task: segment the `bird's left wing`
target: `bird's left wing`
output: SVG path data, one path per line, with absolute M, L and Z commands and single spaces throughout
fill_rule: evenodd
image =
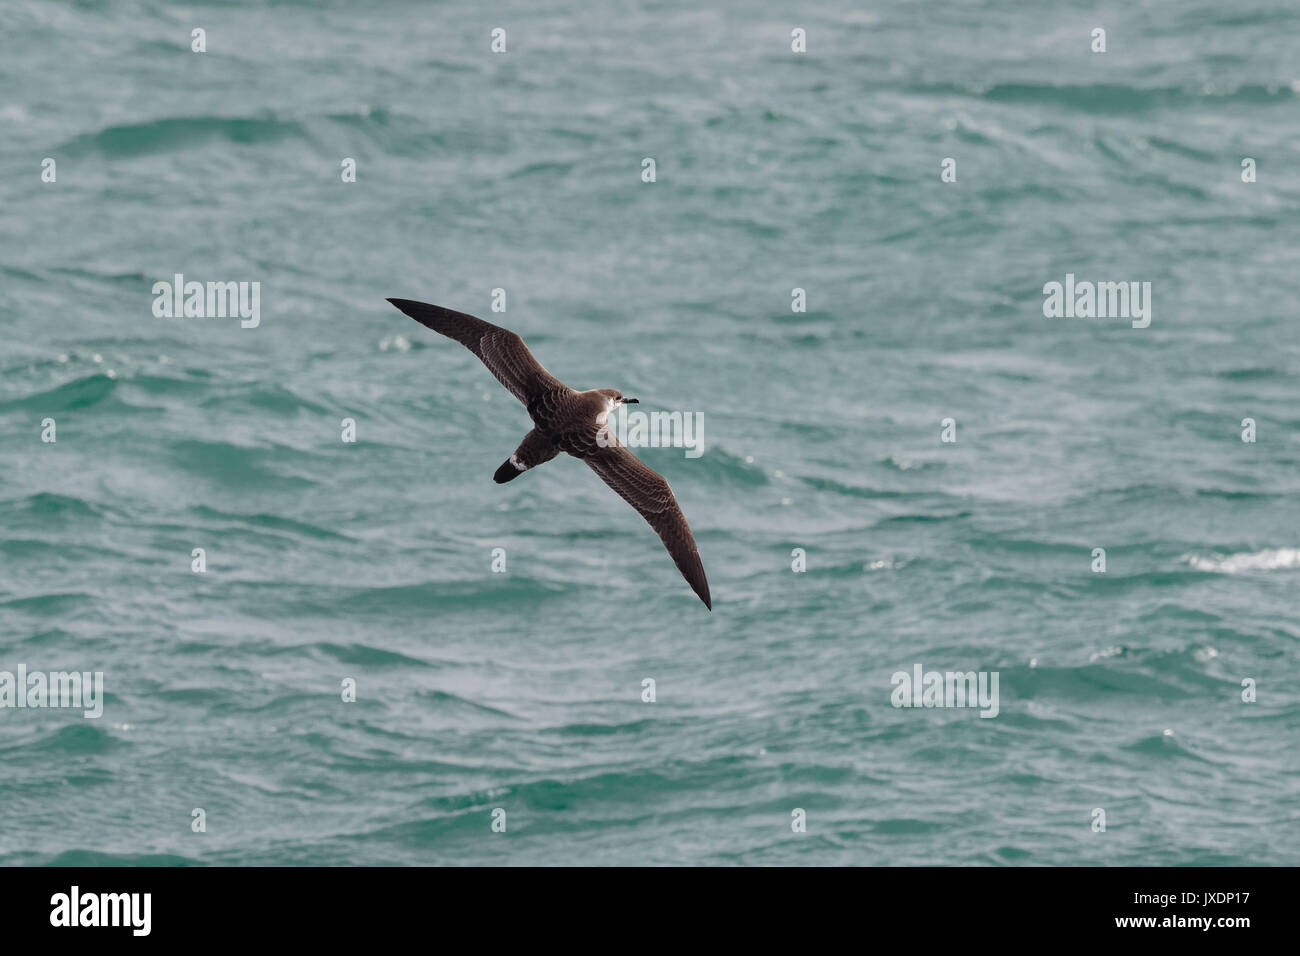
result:
M 592 443 L 581 457 L 604 482 L 637 510 L 658 534 L 687 582 L 711 611 L 710 591 L 704 569 L 690 528 L 667 481 L 618 442 L 607 430 L 603 443 Z

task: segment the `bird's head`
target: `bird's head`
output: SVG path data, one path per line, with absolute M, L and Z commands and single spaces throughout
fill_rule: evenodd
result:
M 608 410 L 612 411 L 619 406 L 625 404 L 638 404 L 640 399 L 625 397 L 621 392 L 616 389 L 601 389 L 600 392 L 608 401 Z

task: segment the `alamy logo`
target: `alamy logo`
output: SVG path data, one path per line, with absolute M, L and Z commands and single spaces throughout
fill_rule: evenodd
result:
M 1076 283 L 1074 273 L 1068 273 L 1064 284 L 1052 280 L 1043 286 L 1044 301 L 1042 314 L 1049 318 L 1109 318 L 1130 319 L 1132 328 L 1147 328 L 1151 321 L 1151 282 L 1097 282 L 1085 281 Z
M 73 885 L 68 893 L 54 894 L 51 898 L 50 925 L 56 927 L 131 927 L 135 936 L 148 936 L 151 931 L 151 893 L 81 893 L 78 886 Z
M 0 671 L 0 708 L 82 708 L 84 718 L 92 719 L 101 717 L 103 712 L 103 672 L 28 672 L 26 664 L 19 664 L 16 672 Z
M 895 672 L 890 679 L 894 687 L 890 702 L 896 708 L 922 707 L 927 708 L 948 708 L 979 707 L 981 718 L 993 718 L 999 714 L 999 672 L 950 672 L 924 671 L 921 664 L 917 663 L 910 674 L 905 671 Z
M 260 281 L 201 282 L 184 280 L 183 274 L 175 274 L 171 283 L 165 280 L 155 282 L 152 288 L 154 316 L 160 318 L 213 318 L 240 317 L 242 328 L 257 328 L 260 323 Z
M 620 405 L 610 417 L 609 425 L 620 441 L 628 447 L 678 447 L 685 448 L 684 456 L 689 459 L 699 458 L 704 452 L 703 427 L 703 412 L 645 412 L 640 410 L 628 411 L 626 405 Z M 602 429 L 597 435 L 597 444 L 602 447 L 614 443 L 606 439 L 606 432 Z

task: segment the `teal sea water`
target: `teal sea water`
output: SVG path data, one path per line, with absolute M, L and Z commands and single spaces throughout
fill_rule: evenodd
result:
M 1124 3 L 679 3 L 61 3 L 6 3 L 0 53 L 0 669 L 103 671 L 105 712 L 0 708 L 0 864 L 1300 864 L 1300 333 L 1300 8 L 1288 0 Z M 490 478 L 529 427 L 526 414 L 470 354 L 390 308 L 384 297 L 422 298 L 515 328 L 552 372 L 575 387 L 617 386 L 648 409 L 702 412 L 706 453 L 639 449 L 670 481 L 695 531 L 713 591 L 712 614 L 694 598 L 648 526 L 578 461 L 564 457 L 503 487 Z M 152 285 L 179 273 L 192 280 L 260 282 L 260 321 L 154 317 Z M 1151 323 L 1043 317 L 1044 283 L 1077 280 L 1151 282 Z M 914 669 L 998 672 L 1000 710 L 893 708 L 891 675 Z M 1090 53 L 1092 28 L 1107 30 L 1107 52 Z M 790 51 L 793 28 L 807 30 L 807 54 Z

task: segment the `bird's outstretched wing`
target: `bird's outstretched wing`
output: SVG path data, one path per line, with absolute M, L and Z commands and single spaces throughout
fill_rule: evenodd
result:
M 390 303 L 421 324 L 459 342 L 473 352 L 502 384 L 518 399 L 526 405 L 543 393 L 557 389 L 567 390 L 566 386 L 547 371 L 530 352 L 520 336 L 508 330 L 469 315 L 434 305 L 405 299 L 389 298 Z
M 606 433 L 605 444 L 592 443 L 581 457 L 604 482 L 637 510 L 658 534 L 687 582 L 711 611 L 710 591 L 704 569 L 690 528 L 667 481 Z

